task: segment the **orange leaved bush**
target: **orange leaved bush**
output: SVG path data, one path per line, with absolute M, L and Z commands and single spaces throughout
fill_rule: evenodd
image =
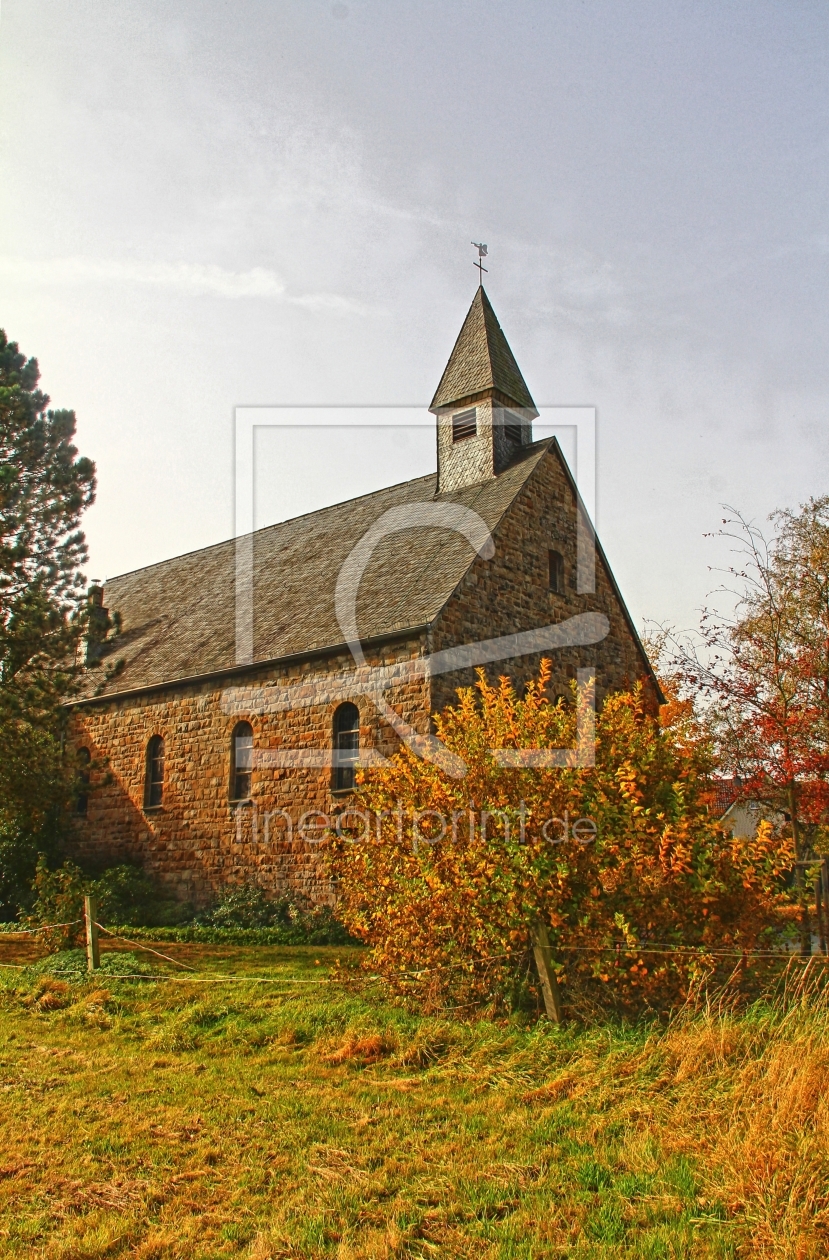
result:
M 640 689 L 609 696 L 596 716 L 593 740 L 588 694 L 574 689 L 575 704 L 551 703 L 546 694 L 550 671 L 547 661 L 522 698 L 505 678 L 495 687 L 480 676 L 476 688 L 458 692 L 458 703 L 435 718 L 436 735 L 467 767 L 460 778 L 402 748 L 386 767 L 364 772 L 357 800 L 342 817 L 332 848 L 332 868 L 338 884 L 338 915 L 352 933 L 372 947 L 365 964 L 395 987 L 430 1006 L 492 1003 L 496 1006 L 538 1000 L 531 951 L 533 922 L 546 923 L 566 1001 L 592 991 L 623 1009 L 664 1009 L 684 999 L 695 980 L 714 973 L 724 978 L 740 966 L 741 956 L 776 941 L 788 907 L 782 878 L 793 862 L 788 843 L 763 823 L 754 839 L 732 838 L 710 815 L 703 799 L 708 765 L 681 706 L 671 711 L 666 725 L 650 712 Z M 538 756 L 516 750 L 573 748 L 581 738 L 581 763 L 544 769 Z

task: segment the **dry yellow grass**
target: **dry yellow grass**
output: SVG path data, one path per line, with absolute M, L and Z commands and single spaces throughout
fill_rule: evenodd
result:
M 815 1005 L 806 1000 L 779 1017 L 771 1013 L 760 1019 L 709 1016 L 702 1021 L 667 1031 L 663 1043 L 667 1061 L 679 1088 L 676 1116 L 682 1141 L 721 1182 L 729 1212 L 741 1220 L 752 1241 L 753 1254 L 774 1257 L 826 1257 L 829 1253 L 829 1015 L 822 1000 Z

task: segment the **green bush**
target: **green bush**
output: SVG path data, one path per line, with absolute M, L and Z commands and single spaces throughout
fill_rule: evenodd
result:
M 194 928 L 200 932 L 207 930 L 245 932 L 266 931 L 277 938 L 280 943 L 345 944 L 353 940 L 328 906 L 303 906 L 288 898 L 270 900 L 257 883 L 230 886 L 218 902 L 210 909 L 198 915 L 194 921 Z
M 152 879 L 139 867 L 123 864 L 106 869 L 96 878 L 91 878 L 69 859 L 57 868 L 50 868 L 45 855 L 40 855 L 32 888 L 35 898 L 32 908 L 22 921 L 28 929 L 57 924 L 66 926 L 50 927 L 40 935 L 51 950 L 65 950 L 79 943 L 83 935 L 84 897 L 91 894 L 98 902 L 98 921 L 108 926 L 170 926 L 192 918 L 192 905 L 161 897 Z
M 197 916 L 196 922 L 206 926 L 221 927 L 254 928 L 271 927 L 287 923 L 287 902 L 269 900 L 258 885 L 251 883 L 229 887 L 219 901 L 210 909 Z
M 100 921 L 109 926 L 169 926 L 191 919 L 193 914 L 192 905 L 171 899 L 160 897 L 158 887 L 142 868 L 124 864 L 107 869 L 96 879 L 89 882 L 88 891 L 98 899 Z
M 361 943 L 349 935 L 346 929 L 330 913 L 320 917 L 315 926 L 282 925 L 256 928 L 228 927 L 219 927 L 193 923 L 169 927 L 129 927 L 129 936 L 138 941 L 169 942 L 236 945 L 319 946 L 329 945 L 357 946 Z
M 84 895 L 93 895 L 98 902 L 98 921 L 109 928 L 163 932 L 167 939 L 202 941 L 238 939 L 251 943 L 298 944 L 345 944 L 356 943 L 328 907 L 301 906 L 287 898 L 271 901 L 257 883 L 229 886 L 215 906 L 194 917 L 192 905 L 163 898 L 152 878 L 140 868 L 126 863 L 105 869 L 93 879 L 70 859 L 57 868 L 50 868 L 45 855 L 40 856 L 33 885 L 34 905 L 22 921 L 26 927 L 69 924 L 42 932 L 42 940 L 52 950 L 65 950 L 79 944 L 83 937 Z
M 53 951 L 67 950 L 79 942 L 83 933 L 84 895 L 88 891 L 82 870 L 73 861 L 66 861 L 60 868 L 50 869 L 45 855 L 41 854 L 38 859 L 32 888 L 36 898 L 29 914 L 23 917 L 23 923 L 28 928 L 37 928 L 43 925 L 55 925 L 40 933 L 40 939 Z
M 86 951 L 81 949 L 68 949 L 52 954 L 28 967 L 21 974 L 22 980 L 45 976 L 66 980 L 70 983 L 91 983 L 106 979 L 152 976 L 156 970 L 144 958 L 140 958 L 130 951 L 102 952 L 98 969 L 90 974 L 88 970 Z

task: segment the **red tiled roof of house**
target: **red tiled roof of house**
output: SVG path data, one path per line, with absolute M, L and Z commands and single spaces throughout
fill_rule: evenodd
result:
M 716 779 L 711 782 L 710 791 L 710 810 L 718 818 L 722 817 L 727 811 L 743 794 L 743 787 L 741 779 Z

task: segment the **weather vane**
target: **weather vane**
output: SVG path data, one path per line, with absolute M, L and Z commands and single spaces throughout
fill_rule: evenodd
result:
M 478 249 L 478 261 L 472 264 L 479 269 L 479 285 L 482 285 L 482 272 L 488 272 L 487 268 L 483 267 L 482 260 L 488 253 L 488 248 L 486 244 L 481 243 L 471 242 Z

